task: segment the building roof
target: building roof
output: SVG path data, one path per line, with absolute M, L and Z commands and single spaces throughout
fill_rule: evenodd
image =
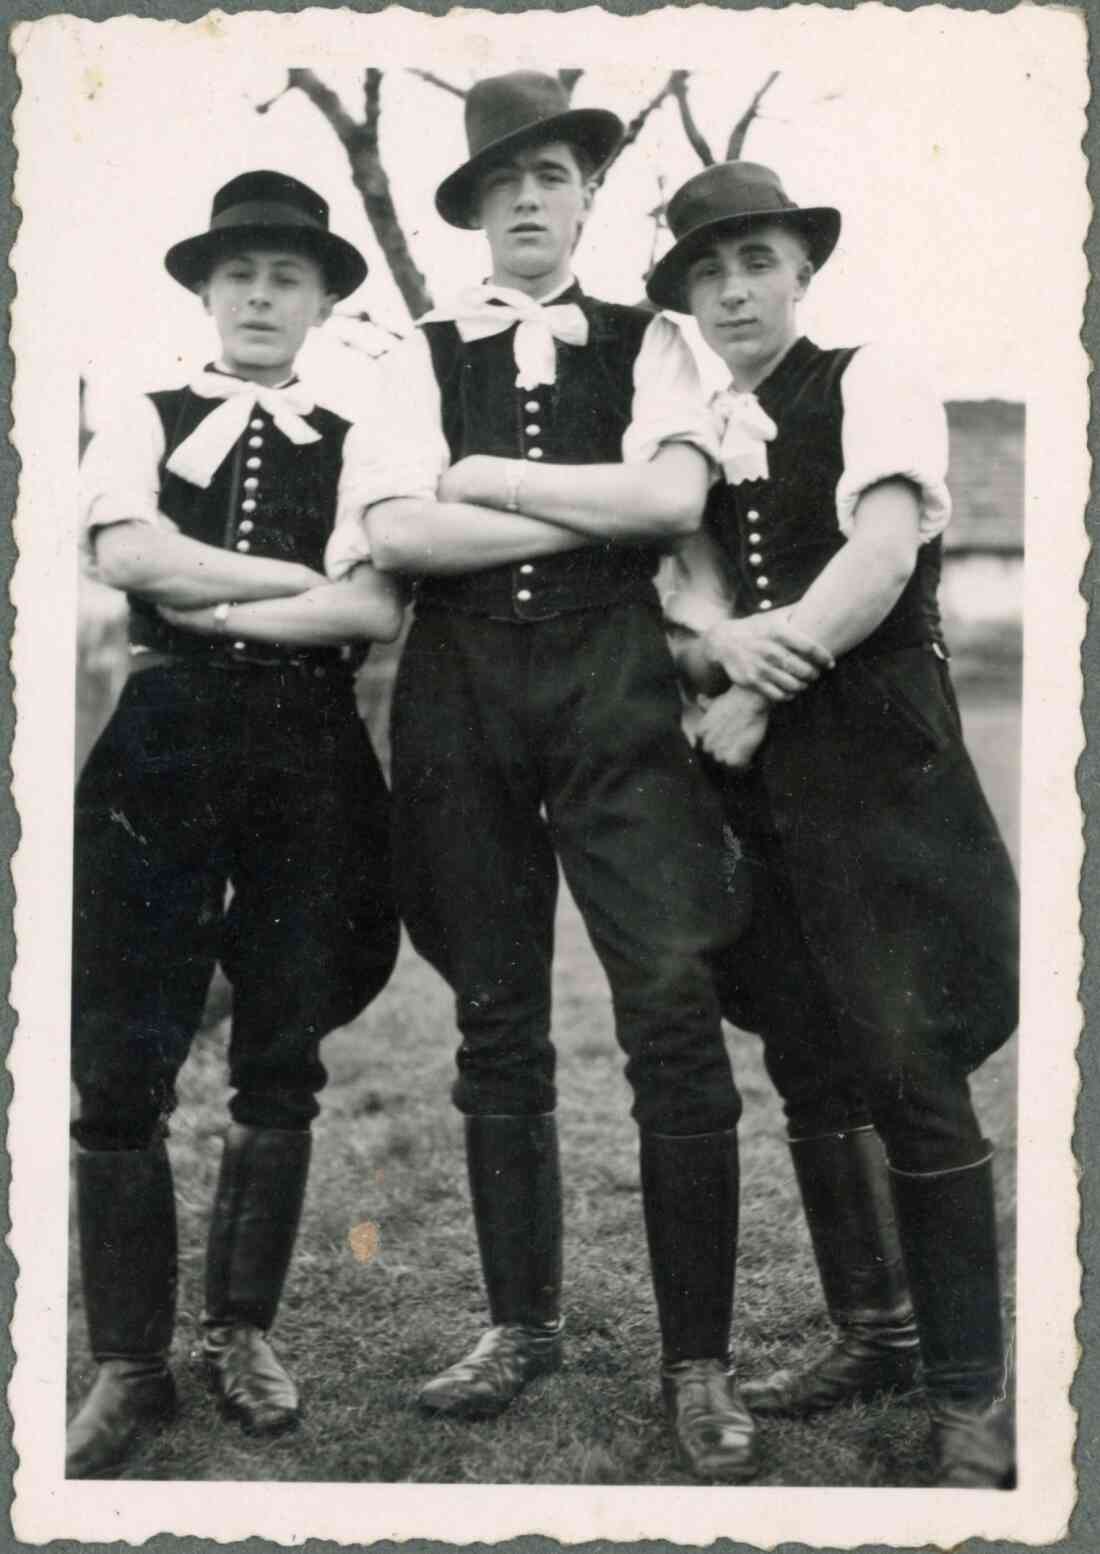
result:
M 950 444 L 948 483 L 954 506 L 953 518 L 943 538 L 947 551 L 976 550 L 1007 554 L 1022 554 L 1024 526 L 1024 453 L 1025 407 L 1021 403 L 998 400 L 949 401 L 946 406 Z

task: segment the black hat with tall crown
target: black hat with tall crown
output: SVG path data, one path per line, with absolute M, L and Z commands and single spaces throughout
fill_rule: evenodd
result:
M 621 120 L 610 111 L 596 108 L 571 109 L 565 89 L 557 77 L 533 71 L 519 71 L 482 79 L 469 89 L 465 102 L 465 125 L 469 156 L 466 161 L 440 184 L 436 196 L 436 207 L 443 219 L 453 226 L 470 229 L 478 225 L 473 205 L 478 179 L 489 166 L 528 145 L 557 139 L 582 149 L 596 170 L 607 161 L 624 132 Z

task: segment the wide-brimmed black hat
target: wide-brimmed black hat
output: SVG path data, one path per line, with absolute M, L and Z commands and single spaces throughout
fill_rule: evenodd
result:
M 816 271 L 825 263 L 835 247 L 841 227 L 840 213 L 832 207 L 799 207 L 787 196 L 776 173 L 762 165 L 741 160 L 712 165 L 688 180 L 672 197 L 665 217 L 677 242 L 656 264 L 647 282 L 648 297 L 659 306 L 688 312 L 682 285 L 689 265 L 717 232 L 740 231 L 752 223 L 778 222 L 800 231 Z
M 439 185 L 435 207 L 450 225 L 470 229 L 477 225 L 472 198 L 480 174 L 495 160 L 532 142 L 557 139 L 582 148 L 597 169 L 608 159 L 622 135 L 622 121 L 610 111 L 595 108 L 573 109 L 559 78 L 538 72 L 521 71 L 483 79 L 470 88 L 465 99 L 465 124 L 469 159 Z
M 354 291 L 367 276 L 367 263 L 355 247 L 329 230 L 329 208 L 327 202 L 307 185 L 288 175 L 266 170 L 243 173 L 222 186 L 213 198 L 209 231 L 174 244 L 165 257 L 165 266 L 174 279 L 193 291 L 208 278 L 212 264 L 228 250 L 254 243 L 283 245 L 308 254 L 322 266 L 328 287 L 342 298 Z

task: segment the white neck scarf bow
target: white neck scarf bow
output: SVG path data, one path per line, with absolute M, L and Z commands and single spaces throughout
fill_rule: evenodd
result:
M 778 428 L 759 404 L 754 394 L 730 388 L 717 393 L 711 402 L 718 419 L 720 434 L 719 455 L 727 482 L 736 485 L 744 480 L 768 479 L 767 442 L 775 438 Z
M 460 293 L 453 304 L 434 309 L 423 317 L 420 322 L 450 321 L 455 323 L 464 342 L 476 341 L 502 332 L 517 324 L 512 351 L 517 369 L 516 386 L 525 391 L 556 380 L 556 340 L 575 346 L 584 346 L 588 339 L 588 320 L 577 303 L 542 305 L 515 289 L 481 284 Z
M 313 410 L 315 402 L 305 389 L 297 383 L 279 388 L 271 388 L 223 374 L 204 370 L 189 385 L 194 392 L 205 398 L 221 398 L 223 403 L 203 419 L 195 429 L 173 452 L 166 464 L 168 470 L 198 487 L 207 488 L 217 469 L 245 431 L 254 407 L 259 406 L 271 416 L 277 428 L 293 443 L 301 445 L 320 440 L 320 434 L 301 418 Z

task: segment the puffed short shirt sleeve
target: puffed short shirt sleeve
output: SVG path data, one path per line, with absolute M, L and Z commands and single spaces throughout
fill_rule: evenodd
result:
M 357 566 L 370 562 L 370 547 L 364 517 L 363 483 L 372 445 L 372 431 L 357 422 L 352 422 L 344 439 L 333 529 L 326 544 L 323 563 L 325 575 L 332 581 L 339 581 L 348 577 Z
M 160 478 L 158 469 L 166 447 L 162 425 L 152 400 L 143 394 L 121 404 L 92 438 L 81 462 L 79 488 L 81 561 L 89 575 L 96 577 L 95 536 L 100 529 L 122 522 L 137 522 L 174 529 L 169 519 L 159 511 Z
M 858 502 L 868 488 L 889 478 L 904 478 L 917 488 L 920 504 L 920 542 L 927 543 L 943 531 L 951 517 L 951 499 L 945 483 L 948 463 L 948 432 L 943 404 L 922 372 L 893 349 L 869 344 L 858 349 L 841 379 L 843 406 L 842 447 L 845 467 L 836 492 L 837 520 L 842 533 L 850 535 Z
M 357 424 L 362 441 L 362 458 L 357 461 L 356 491 L 365 509 L 392 498 L 435 499 L 439 480 L 451 461 L 449 449 L 443 432 L 441 399 L 428 343 L 421 329 L 415 331 L 380 362 L 374 396 Z
M 715 423 L 706 400 L 695 359 L 678 326 L 662 314 L 657 314 L 648 325 L 634 367 L 634 390 L 631 421 L 623 437 L 622 454 L 625 463 L 649 462 L 665 443 L 686 443 L 699 449 L 713 464 L 717 466 L 718 447 Z
M 336 522 L 325 556 L 326 574 L 335 580 L 348 575 L 355 566 L 371 558 L 365 518 L 369 507 L 396 497 L 435 501 L 438 481 L 451 461 L 443 431 L 441 402 L 427 341 L 419 329 L 379 361 L 372 386 L 345 440 Z

